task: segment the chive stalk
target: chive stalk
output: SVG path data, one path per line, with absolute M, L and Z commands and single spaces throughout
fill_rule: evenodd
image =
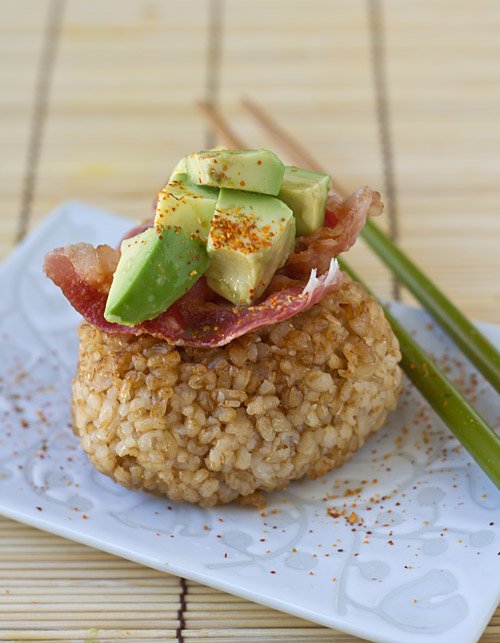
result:
M 394 244 L 372 221 L 368 220 L 360 234 L 368 244 L 432 315 L 445 331 L 500 394 L 500 353 L 484 336 L 445 296 Z M 327 173 L 325 169 L 313 158 L 259 106 L 248 99 L 242 102 L 244 106 L 279 144 L 286 149 L 297 164 L 318 172 Z M 217 125 L 220 118 L 215 112 L 208 117 Z M 224 133 L 230 141 L 231 133 L 226 126 Z M 341 197 L 343 191 L 337 186 L 334 191 Z
M 372 221 L 368 220 L 361 234 L 366 242 L 428 311 L 451 338 L 498 392 L 500 393 L 500 353 L 489 341 L 420 270 Z
M 494 484 L 500 489 L 500 438 L 448 379 L 444 373 L 415 341 L 388 309 L 381 304 L 385 314 L 399 342 L 402 357 L 401 366 L 405 373 L 451 431 Z M 339 260 L 342 269 L 362 285 L 374 296 L 358 277 L 343 260 Z

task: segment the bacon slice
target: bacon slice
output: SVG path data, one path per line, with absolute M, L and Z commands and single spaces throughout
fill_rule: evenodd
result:
M 276 273 L 259 303 L 249 307 L 236 307 L 211 290 L 203 277 L 182 297 L 155 319 L 130 327 L 107 322 L 104 317 L 107 296 L 120 255 L 119 251 L 108 246 L 95 247 L 82 243 L 55 249 L 45 256 L 44 271 L 61 289 L 74 308 L 90 323 L 99 329 L 111 334 L 147 334 L 164 339 L 172 344 L 198 347 L 221 346 L 235 338 L 257 329 L 289 318 L 319 302 L 326 295 L 340 288 L 343 276 L 334 257 L 352 247 L 368 217 L 382 212 L 380 195 L 365 186 L 343 201 L 336 196 L 331 196 L 328 201 L 324 227 L 305 237 L 298 237 L 294 251 L 288 258 L 284 267 Z M 133 229 L 125 238 L 143 231 L 150 222 L 146 222 Z
M 202 278 L 182 297 L 155 319 L 130 327 L 112 323 L 105 320 L 104 313 L 109 288 L 120 253 L 109 246 L 99 246 L 96 250 L 89 244 L 80 243 L 75 246 L 55 249 L 45 256 L 44 271 L 61 289 L 74 308 L 91 324 L 101 330 L 111 334 L 147 334 L 164 339 L 174 345 L 202 347 L 212 347 L 224 345 L 233 339 L 256 329 L 285 320 L 317 303 L 327 294 L 341 288 L 342 274 L 336 261 L 332 258 L 328 271 L 319 278 L 313 269 L 307 282 L 299 281 L 282 276 L 273 279 L 261 302 L 251 307 L 236 307 L 213 292 Z M 86 266 L 85 255 L 93 269 L 81 268 Z M 97 265 L 102 257 L 102 265 Z
M 112 278 L 120 257 L 120 251 L 106 245 L 95 248 L 89 243 L 80 243 L 72 245 L 68 244 L 63 248 L 56 248 L 45 255 L 43 269 L 46 275 L 57 285 L 74 308 L 90 323 L 104 331 L 113 333 L 115 328 L 127 333 L 127 328 L 106 321 L 103 315 Z
M 327 270 L 332 257 L 336 257 L 351 248 L 365 224 L 368 217 L 380 214 L 383 209 L 379 193 L 372 190 L 368 187 L 362 187 L 343 201 L 334 195 L 328 198 L 325 220 L 325 227 L 319 229 L 310 235 L 297 238 L 294 252 L 289 255 L 284 269 L 287 275 L 299 279 L 307 278 L 312 268 L 316 268 L 320 274 Z

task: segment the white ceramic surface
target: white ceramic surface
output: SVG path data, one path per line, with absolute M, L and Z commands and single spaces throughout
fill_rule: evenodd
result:
M 69 400 L 71 379 L 77 360 L 77 315 L 41 270 L 42 258 L 47 249 L 79 240 L 116 244 L 131 222 L 77 203 L 66 203 L 46 219 L 11 255 L 0 270 L 2 293 L 0 312 L 0 513 L 18 520 L 169 573 L 180 575 L 295 615 L 375 641 L 390 643 L 471 643 L 477 640 L 500 599 L 500 495 L 407 381 L 398 409 L 391 415 L 385 428 L 357 453 L 351 463 L 317 481 L 302 481 L 268 497 L 267 508 L 259 510 L 235 505 L 206 510 L 123 489 L 92 469 L 70 428 Z M 500 423 L 500 399 L 420 311 L 393 304 L 393 311 L 473 398 L 478 409 L 496 429 Z M 484 331 L 500 345 L 500 328 L 489 326 Z

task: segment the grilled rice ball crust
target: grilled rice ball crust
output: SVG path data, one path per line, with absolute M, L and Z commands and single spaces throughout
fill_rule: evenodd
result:
M 177 501 L 186 501 L 208 507 L 258 492 L 283 488 L 289 481 L 304 476 L 316 478 L 349 459 L 385 421 L 388 411 L 395 409 L 402 382 L 399 346 L 379 304 L 359 285 L 346 278 L 343 287 L 308 310 L 288 320 L 236 339 L 224 347 L 205 349 L 177 347 L 150 336 L 107 335 L 84 322 L 80 327 L 80 359 L 73 385 L 72 411 L 75 433 L 80 434 L 82 446 L 97 469 L 128 488 L 151 491 Z

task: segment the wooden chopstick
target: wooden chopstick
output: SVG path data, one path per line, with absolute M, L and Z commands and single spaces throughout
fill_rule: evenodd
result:
M 399 341 L 403 358 L 401 365 L 406 374 L 453 433 L 496 486 L 500 489 L 500 438 L 448 379 L 442 370 L 438 367 L 387 309 L 383 307 L 386 315 Z M 302 147 L 297 144 L 284 132 L 259 108 L 247 100 L 245 106 L 281 146 L 285 146 L 297 163 L 319 172 L 323 169 L 308 155 L 302 156 Z M 247 146 L 232 131 L 225 120 L 212 104 L 202 103 L 200 107 L 207 118 L 213 125 L 226 144 L 235 149 L 243 149 Z M 356 281 L 360 280 L 343 260 L 342 266 Z M 393 244 L 388 240 L 390 244 L 388 248 L 391 252 Z M 379 230 L 379 236 L 386 237 Z M 411 267 L 411 262 L 405 257 Z
M 216 134 L 222 138 L 232 149 L 245 149 L 245 144 L 235 133 L 229 126 L 226 121 L 210 102 L 201 101 L 198 102 L 198 106 L 214 129 Z
M 318 163 L 301 144 L 290 137 L 275 121 L 270 118 L 264 110 L 251 100 L 247 99 L 243 99 L 241 103 L 276 141 L 279 141 L 280 147 L 286 151 L 291 159 L 296 163 L 306 168 L 316 172 L 325 173 Z

